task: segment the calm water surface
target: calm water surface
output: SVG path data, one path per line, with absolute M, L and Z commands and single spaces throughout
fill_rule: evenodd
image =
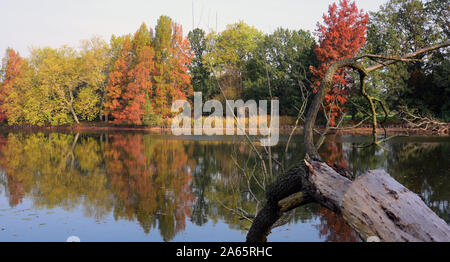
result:
M 76 235 L 83 241 L 244 241 L 250 222 L 238 214 L 240 209 L 252 215 L 260 208 L 264 199 L 264 186 L 273 180 L 274 176 L 298 161 L 302 157 L 301 137 L 295 137 L 286 155 L 284 141 L 271 151 L 278 164 L 273 166 L 273 176 L 265 176 L 261 171 L 260 163 L 244 142 L 228 137 L 177 137 L 138 133 L 0 133 L 0 241 L 65 241 L 69 236 Z M 370 169 L 384 169 L 402 184 L 418 194 L 441 217 L 449 223 L 450 177 L 450 138 L 407 137 L 390 140 L 386 146 L 389 151 L 378 148 L 361 148 L 357 146 L 370 140 L 366 136 L 331 136 L 320 152 L 325 159 L 347 167 L 359 176 Z M 341 219 L 325 209 L 313 204 L 299 208 L 283 217 L 283 223 L 272 231 L 268 241 L 358 241 L 356 234 Z

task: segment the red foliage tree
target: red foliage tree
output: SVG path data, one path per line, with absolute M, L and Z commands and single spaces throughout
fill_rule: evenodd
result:
M 21 67 L 22 59 L 17 52 L 12 49 L 7 49 L 3 64 L 4 64 L 3 69 L 4 70 L 3 75 L 3 81 L 0 86 L 0 122 L 3 122 L 7 120 L 7 114 L 5 106 L 6 99 L 8 95 L 8 89 L 11 85 L 14 80 L 20 75 L 21 71 Z
M 368 14 L 357 8 L 355 2 L 349 3 L 349 0 L 341 0 L 338 7 L 335 2 L 329 6 L 328 15 L 323 15 L 324 24 L 317 23 L 318 28 L 316 34 L 320 40 L 314 51 L 318 60 L 322 64 L 318 67 L 311 66 L 311 70 L 314 76 L 314 82 L 313 87 L 315 92 L 320 85 L 320 81 L 331 64 L 339 60 L 355 56 L 366 41 L 366 37 L 368 18 Z M 334 77 L 334 84 L 328 93 L 325 97 L 324 105 L 327 112 L 331 112 L 329 115 L 331 125 L 335 125 L 335 119 L 339 112 L 339 107 L 342 107 L 346 102 L 349 94 L 350 82 L 348 69 L 341 69 Z

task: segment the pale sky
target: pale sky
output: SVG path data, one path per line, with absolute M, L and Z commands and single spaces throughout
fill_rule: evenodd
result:
M 88 39 L 95 35 L 100 36 L 108 42 L 112 34 L 121 35 L 135 32 L 143 21 L 149 26 L 154 27 L 160 15 L 167 15 L 183 26 L 185 34 L 193 28 L 192 10 L 194 10 L 194 18 L 195 26 L 204 29 L 216 29 L 216 13 L 217 15 L 217 28 L 220 32 L 227 25 L 241 20 L 267 33 L 272 31 L 279 27 L 315 31 L 317 21 L 322 21 L 322 15 L 327 12 L 331 0 L 168 0 L 23 0 L 0 0 L 0 57 L 3 57 L 7 47 L 12 47 L 23 56 L 29 55 L 29 47 L 36 46 L 43 46 L 58 47 L 65 45 L 77 47 L 81 39 Z M 376 11 L 381 4 L 388 0 L 356 0 L 357 6 L 367 11 Z

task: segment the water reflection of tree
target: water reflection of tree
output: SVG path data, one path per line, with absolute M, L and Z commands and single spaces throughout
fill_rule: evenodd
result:
M 106 145 L 105 154 L 107 165 L 107 173 L 110 180 L 112 190 L 117 201 L 114 206 L 114 217 L 139 221 L 145 232 L 149 233 L 151 228 L 158 226 L 160 232 L 165 240 L 171 240 L 179 232 L 185 229 L 186 218 L 190 216 L 194 198 L 189 187 L 192 167 L 188 166 L 188 153 L 182 141 L 154 139 L 150 136 L 144 136 L 140 134 L 133 135 L 110 135 L 108 145 Z
M 93 211 L 97 212 L 92 216 L 101 217 L 110 209 L 112 203 L 108 203 L 109 193 L 106 189 L 106 178 L 103 171 L 96 162 L 96 152 L 92 150 L 83 151 L 73 149 L 73 143 L 78 139 L 76 135 L 60 134 L 35 134 L 27 135 L 10 133 L 5 146 L 1 152 L 0 162 L 5 171 L 8 178 L 8 187 L 10 206 L 19 204 L 26 193 L 33 198 L 35 206 L 43 206 L 51 208 L 59 206 L 65 209 L 70 209 L 81 204 L 86 207 L 86 212 Z M 80 141 L 79 149 L 89 145 L 89 140 Z M 97 208 L 99 201 L 106 210 Z M 94 167 L 88 170 L 83 169 L 89 165 Z M 76 161 L 83 157 L 86 161 Z
M 283 217 L 275 224 L 276 226 L 286 224 L 289 226 L 290 224 L 310 222 L 315 219 L 319 219 L 320 223 L 315 227 L 318 229 L 320 237 L 328 241 L 358 241 L 359 238 L 354 230 L 340 217 L 317 205 L 307 205 L 296 209 Z M 253 194 L 238 195 L 234 194 L 237 198 L 234 202 L 230 201 L 227 205 L 237 207 L 243 207 L 244 210 L 251 213 L 262 207 L 254 204 L 264 199 L 264 190 L 260 190 L 253 184 L 249 186 L 248 191 L 246 180 L 242 178 L 245 177 L 245 171 L 251 170 L 251 168 L 258 160 L 255 155 L 252 158 L 250 153 L 250 161 L 242 157 L 242 154 L 238 154 L 240 161 L 236 162 L 237 169 L 245 169 L 235 172 L 244 174 L 234 180 L 239 185 L 238 188 L 241 192 L 248 192 L 252 190 Z M 303 155 L 299 150 L 303 150 L 292 145 L 292 150 L 284 155 L 285 144 L 281 143 L 277 146 L 272 148 L 272 155 L 275 159 L 275 176 L 283 171 L 283 163 L 287 168 L 301 160 L 295 157 Z M 341 143 L 326 142 L 321 151 L 324 161 L 329 161 L 348 168 L 348 162 Z M 261 184 L 264 179 L 264 175 L 261 171 L 254 176 Z M 243 200 L 250 204 L 242 205 Z M 328 141 L 334 140 L 330 137 Z M 256 170 L 261 170 L 261 168 L 256 168 Z M 235 219 L 240 217 L 235 215 Z M 246 152 L 250 152 L 249 148 Z M 270 181 L 265 182 L 270 184 Z
M 391 148 L 393 149 L 388 154 L 388 167 L 387 171 L 398 181 L 414 192 L 420 195 L 426 204 L 438 215 L 446 221 L 450 222 L 450 210 L 449 206 L 450 194 L 450 162 L 447 160 L 450 159 L 450 143 L 392 143 Z
M 238 207 L 253 215 L 261 207 L 264 194 L 264 175 L 256 157 L 245 143 L 230 141 L 192 141 L 169 139 L 147 134 L 69 134 L 43 133 L 31 134 L 11 133 L 7 135 L 0 135 L 0 164 L 4 172 L 2 180 L 11 206 L 18 205 L 25 196 L 32 198 L 36 206 L 50 208 L 59 206 L 69 210 L 81 205 L 86 215 L 100 220 L 112 211 L 116 219 L 137 220 L 147 234 L 156 228 L 165 240 L 172 240 L 177 233 L 185 229 L 187 218 L 199 226 L 209 221 L 216 223 L 221 219 L 233 229 L 246 230 L 251 223 L 230 211 L 230 207 Z M 382 167 L 387 169 L 397 180 L 424 197 L 427 204 L 448 221 L 448 156 L 450 148 L 443 144 L 389 144 L 390 152 L 359 148 L 347 143 L 326 143 L 321 152 L 324 158 L 352 169 L 354 173 L 362 174 L 367 170 Z M 329 241 L 356 241 L 354 233 L 345 223 L 333 214 L 315 206 L 306 206 L 297 209 L 286 218 L 287 223 L 307 222 L 317 218 L 321 221 L 317 227 L 322 237 Z M 300 149 L 291 144 L 291 150 L 284 158 L 284 146 L 282 142 L 272 149 L 275 162 L 281 164 L 274 166 L 274 171 L 280 173 L 283 167 L 297 162 Z M 430 168 L 423 171 L 423 165 Z
M 343 218 L 337 215 L 328 209 L 323 207 L 318 207 L 318 216 L 320 220 L 320 224 L 316 225 L 316 228 L 318 228 L 320 236 L 325 239 L 326 242 L 351 242 L 360 241 L 358 234 L 354 230 L 354 229 L 349 226 Z
M 342 143 L 337 143 L 333 141 L 337 140 L 335 139 L 335 135 L 329 135 L 328 138 L 321 148 L 320 151 L 321 157 L 330 165 L 337 164 L 344 167 L 348 168 L 348 164 L 343 153 Z
M 82 206 L 87 216 L 101 219 L 112 211 L 116 219 L 137 220 L 147 234 L 156 226 L 164 240 L 171 240 L 179 232 L 184 230 L 189 216 L 194 223 L 202 225 L 209 219 L 216 223 L 219 219 L 225 220 L 233 228 L 244 229 L 246 225 L 217 202 L 217 199 L 227 204 L 236 202 L 239 198 L 233 190 L 233 185 L 240 183 L 234 165 L 228 159 L 233 150 L 233 142 L 198 142 L 164 139 L 150 135 L 134 134 L 87 135 L 50 133 L 26 134 L 12 133 L 0 141 L 0 163 L 5 171 L 8 197 L 11 206 L 15 206 L 26 196 L 31 198 L 36 206 L 51 208 L 59 206 L 67 210 Z M 244 201 L 245 207 L 253 204 L 249 201 Z M 245 155 L 246 148 L 241 148 L 241 154 Z
M 40 134 L 27 135 L 21 134 L 9 134 L 0 155 L 0 164 L 6 172 L 8 197 L 11 206 L 17 205 L 26 194 L 32 198 L 36 206 L 50 208 L 58 206 L 68 210 L 80 205 L 84 207 L 86 215 L 100 219 L 113 210 L 116 219 L 122 218 L 139 221 L 146 234 L 157 225 L 164 239 L 169 240 L 185 228 L 186 217 L 190 216 L 193 197 L 189 187 L 191 177 L 190 172 L 191 168 L 187 165 L 188 156 L 183 143 L 161 139 L 153 140 L 148 136 L 136 135 L 83 136 L 68 134 Z
M 352 242 L 360 240 L 357 233 L 347 224 L 343 218 L 330 211 L 329 209 L 318 206 L 317 209 L 317 214 L 321 224 L 316 225 L 316 227 L 319 231 L 320 237 L 324 238 L 326 242 Z M 330 165 L 337 164 L 348 169 L 360 168 L 354 166 L 351 161 L 347 158 L 343 148 L 343 144 L 334 142 L 336 140 L 335 135 L 330 135 L 321 148 L 320 153 L 321 157 Z M 355 169 L 352 174 L 356 174 Z M 351 152 L 349 156 L 352 156 Z
M 425 140 L 421 142 L 410 142 L 416 138 L 411 138 L 410 141 L 391 140 L 386 146 L 387 150 L 375 147 L 368 147 L 362 148 L 350 143 L 346 145 L 347 149 L 339 150 L 347 162 L 348 166 L 354 174 L 360 175 L 369 170 L 378 169 L 384 169 L 403 185 L 414 192 L 420 195 L 426 204 L 442 218 L 446 221 L 450 221 L 449 203 L 450 195 L 450 176 L 450 164 L 448 160 L 450 157 L 450 143 L 428 142 Z M 328 155 L 332 155 L 335 153 L 329 153 L 325 148 L 323 157 L 324 156 L 326 160 Z M 334 146 L 345 148 L 344 145 L 335 142 Z
M 230 156 L 238 153 L 240 158 L 249 160 L 250 157 L 245 145 L 240 143 L 236 144 L 232 142 L 216 141 L 218 142 L 193 142 L 194 153 L 193 157 L 196 161 L 193 177 L 192 189 L 196 197 L 192 220 L 196 223 L 200 225 L 204 223 L 210 218 L 215 224 L 219 219 L 225 221 L 231 228 L 244 230 L 249 226 L 249 222 L 241 219 L 240 217 L 235 215 L 229 207 L 239 206 L 246 210 L 255 210 L 256 202 L 248 197 L 247 184 L 243 188 L 244 180 L 239 173 L 234 163 L 230 160 Z
M 225 207 L 237 205 L 256 212 L 257 204 L 249 194 L 246 180 L 239 175 L 233 162 L 229 161 L 230 155 L 237 154 L 239 159 L 247 159 L 247 165 L 256 163 L 245 144 L 228 141 L 188 141 L 164 139 L 150 135 L 138 134 L 93 134 L 89 135 L 46 133 L 27 134 L 11 133 L 0 140 L 0 163 L 5 172 L 7 192 L 11 206 L 15 206 L 26 196 L 31 198 L 36 206 L 50 208 L 59 206 L 67 210 L 82 206 L 87 216 L 101 219 L 112 211 L 116 219 L 137 220 L 147 234 L 156 226 L 165 240 L 171 240 L 179 232 L 185 229 L 186 218 L 199 225 L 211 220 L 215 223 L 219 220 L 223 220 L 235 229 L 245 230 L 250 223 L 240 220 Z M 251 184 L 252 191 L 262 199 L 264 193 L 258 186 Z

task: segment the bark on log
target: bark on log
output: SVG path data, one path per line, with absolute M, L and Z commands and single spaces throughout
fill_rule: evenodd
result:
M 308 191 L 307 187 L 308 185 L 305 174 L 308 172 L 307 168 L 304 163 L 300 163 L 278 178 L 276 182 L 268 187 L 266 194 L 267 201 L 254 220 L 248 233 L 246 238 L 248 242 L 267 242 L 267 236 L 275 223 L 282 216 L 283 212 L 286 212 L 304 204 L 311 202 L 311 199 L 308 194 L 302 193 Z M 300 199 L 293 202 L 286 199 L 291 197 L 291 195 L 295 195 L 299 192 L 302 192 Z
M 279 207 L 281 212 L 286 212 L 293 209 L 293 208 L 297 207 L 303 203 L 305 198 L 304 199 L 304 194 L 301 192 L 299 192 L 279 201 L 278 204 Z

